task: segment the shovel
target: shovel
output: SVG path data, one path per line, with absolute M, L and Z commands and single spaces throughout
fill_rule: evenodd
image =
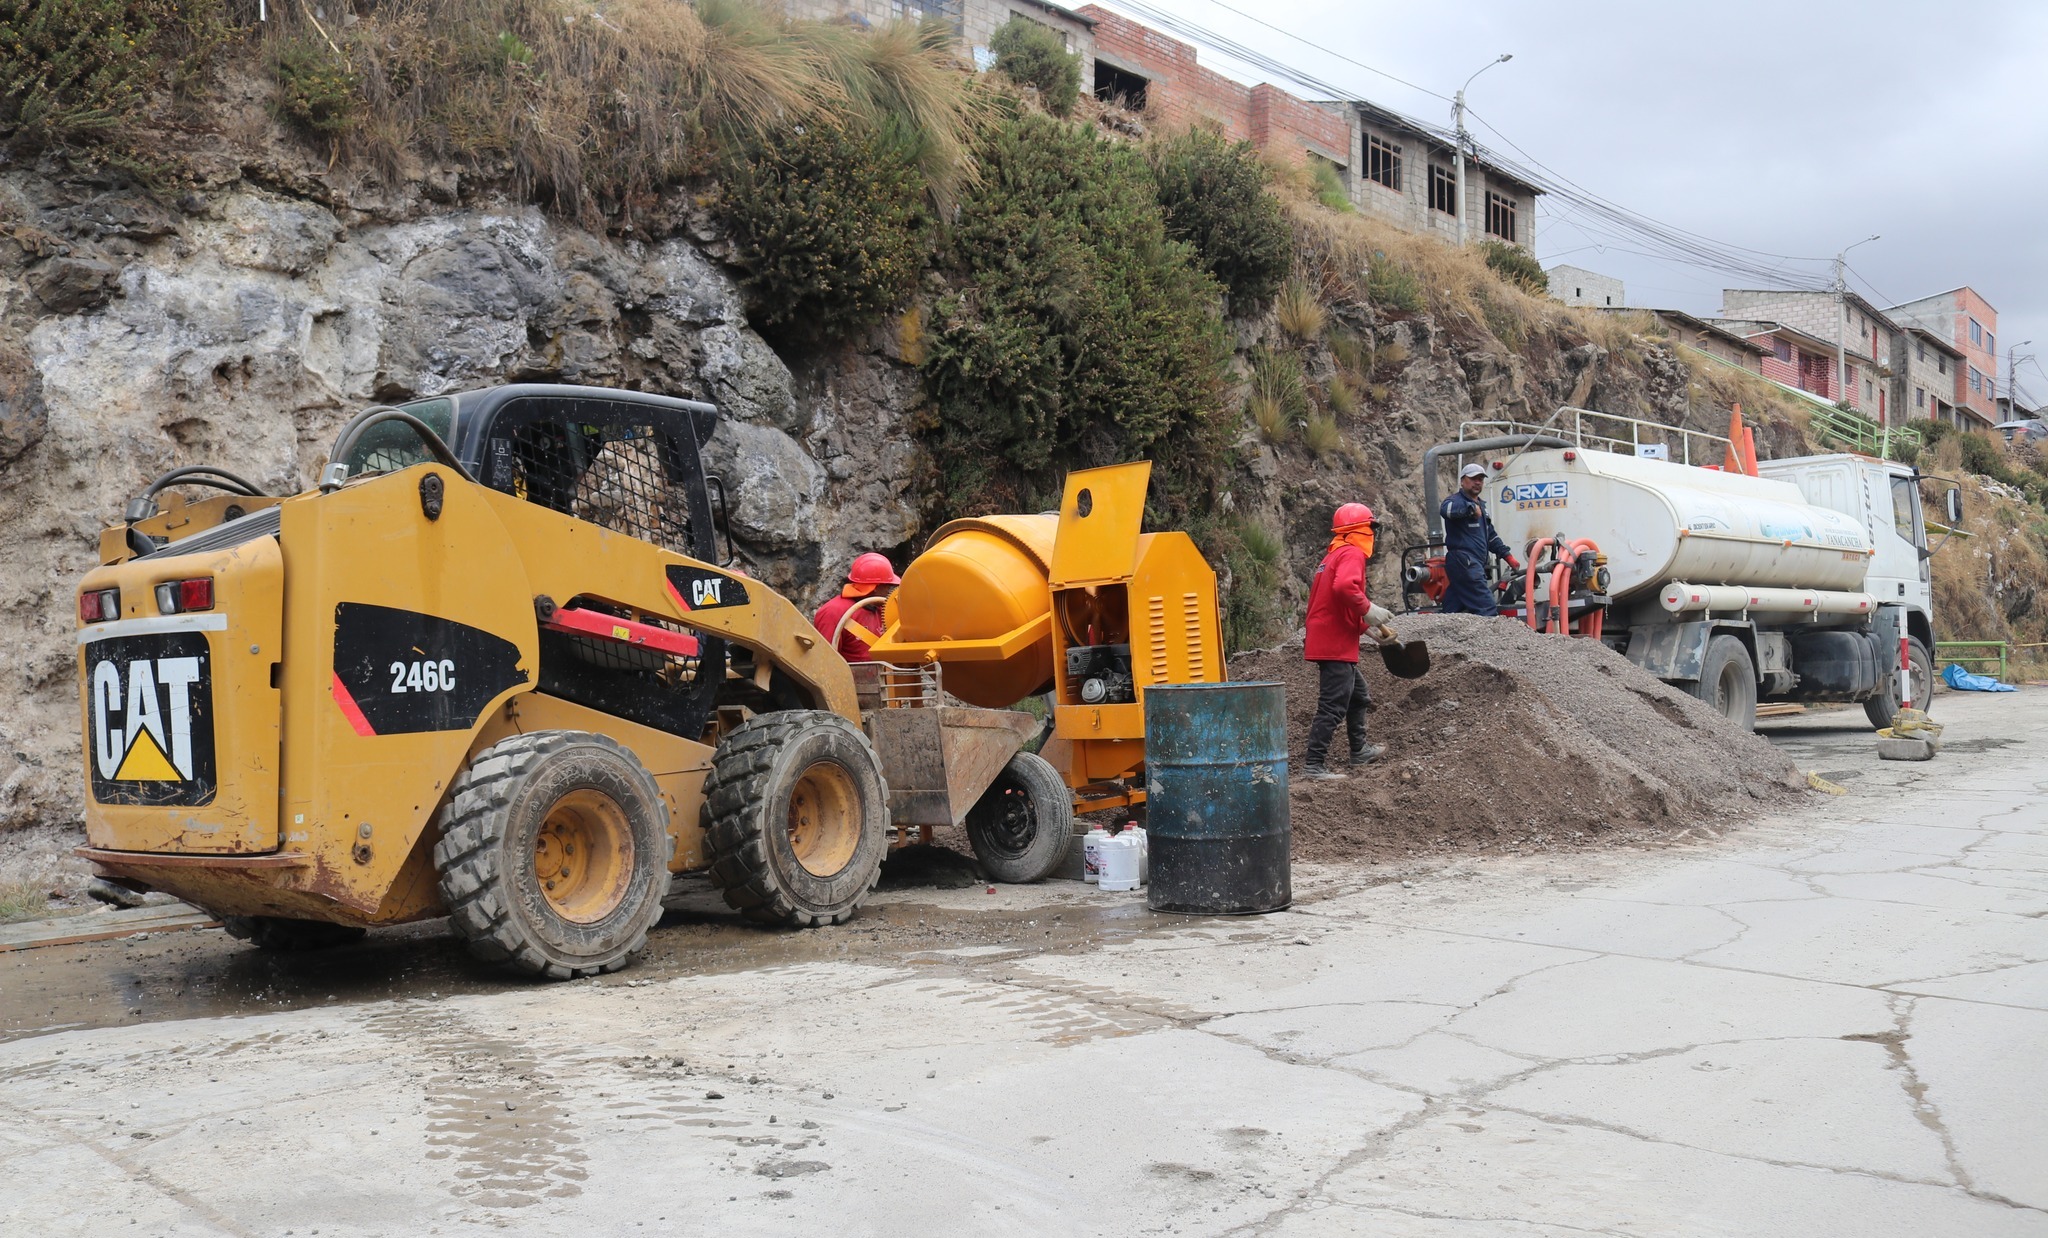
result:
M 1373 631 L 1384 666 L 1388 673 L 1396 678 L 1417 679 L 1425 675 L 1430 668 L 1430 655 L 1426 642 L 1419 640 L 1401 642 L 1391 626 L 1381 626 Z

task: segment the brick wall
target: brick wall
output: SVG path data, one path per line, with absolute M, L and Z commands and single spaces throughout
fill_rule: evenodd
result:
M 1231 140 L 1253 140 L 1251 89 L 1199 65 L 1195 47 L 1092 4 L 1075 11 L 1095 22 L 1094 39 L 1095 54 L 1147 79 L 1146 112 L 1170 125 L 1188 125 L 1207 120 L 1215 122 Z
M 1292 152 L 1298 149 L 1310 150 L 1340 165 L 1350 166 L 1351 129 L 1339 111 L 1303 100 L 1268 84 L 1261 84 L 1251 89 L 1249 97 L 1249 124 L 1252 142 L 1261 148 Z

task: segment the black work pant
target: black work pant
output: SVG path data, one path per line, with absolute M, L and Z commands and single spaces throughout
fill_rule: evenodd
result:
M 1340 721 L 1345 725 L 1351 750 L 1355 752 L 1366 745 L 1366 715 L 1369 698 L 1366 682 L 1356 662 L 1317 661 L 1319 684 L 1316 713 L 1310 727 L 1306 755 L 1306 764 L 1311 767 L 1325 764 L 1329 747 Z

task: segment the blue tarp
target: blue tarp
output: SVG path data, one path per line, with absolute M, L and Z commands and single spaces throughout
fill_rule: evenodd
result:
M 1965 691 L 1990 692 L 2013 692 L 2017 690 L 2013 685 L 2004 683 L 1987 676 L 1968 672 L 1960 664 L 1952 663 L 1942 671 L 1943 680 L 1953 689 Z

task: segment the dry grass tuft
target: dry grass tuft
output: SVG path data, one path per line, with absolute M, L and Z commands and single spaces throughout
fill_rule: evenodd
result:
M 1247 414 L 1266 443 L 1277 445 L 1286 442 L 1291 436 L 1292 429 L 1285 405 L 1277 396 L 1262 392 L 1255 392 L 1248 401 Z
M 1326 413 L 1311 412 L 1306 419 L 1304 427 L 1304 443 L 1315 457 L 1322 459 L 1341 452 L 1344 445 L 1341 431 L 1335 419 Z
M 1327 388 L 1325 395 L 1328 406 L 1332 413 L 1339 417 L 1348 419 L 1356 415 L 1360 406 L 1358 394 L 1344 375 L 1340 374 L 1332 379 Z
M 1275 301 L 1275 318 L 1282 330 L 1298 341 L 1311 342 L 1320 337 L 1327 323 L 1327 312 L 1312 289 L 1303 281 L 1290 279 L 1284 284 Z

